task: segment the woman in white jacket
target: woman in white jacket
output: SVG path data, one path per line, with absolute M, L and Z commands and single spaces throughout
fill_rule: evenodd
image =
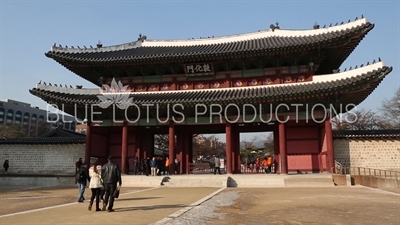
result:
M 100 207 L 99 209 L 100 196 L 103 185 L 101 178 L 101 171 L 102 167 L 96 162 L 89 168 L 89 172 L 90 180 L 89 187 L 91 190 L 92 194 L 89 205 L 88 210 L 91 211 L 94 199 L 96 198 L 96 211 L 101 211 Z

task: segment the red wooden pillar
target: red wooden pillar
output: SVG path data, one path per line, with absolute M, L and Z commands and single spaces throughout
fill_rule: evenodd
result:
M 279 130 L 277 125 L 276 127 L 275 125 L 273 134 L 274 144 L 274 159 L 276 163 L 275 163 L 274 167 L 275 173 L 279 173 L 277 171 L 281 172 L 277 169 L 280 167 L 280 158 L 279 151 L 280 151 L 279 144 Z
M 127 168 L 127 158 L 128 140 L 128 128 L 127 124 L 124 124 L 122 128 L 122 140 L 121 157 L 121 172 L 122 174 L 126 174 L 128 173 Z
M 241 173 L 241 165 L 240 148 L 240 133 L 238 129 L 236 129 L 235 136 L 235 143 L 237 147 L 236 148 L 236 157 L 237 173 Z
M 190 173 L 190 160 L 189 153 L 192 140 L 192 135 L 189 133 L 185 132 L 186 136 L 185 134 L 184 147 L 183 152 L 182 163 L 183 173 L 188 174 Z
M 241 173 L 240 152 L 240 133 L 238 127 L 234 125 L 231 126 L 233 126 L 232 133 L 232 167 L 233 173 Z
M 226 173 L 232 173 L 232 136 L 232 124 L 228 122 L 226 124 L 226 130 L 225 128 L 226 134 L 226 166 L 225 164 L 226 169 Z
M 141 146 L 140 131 L 139 132 L 137 128 L 136 130 L 135 135 L 135 156 L 138 157 L 139 160 L 142 160 L 143 159 L 143 155 Z
M 188 137 L 188 142 L 187 159 L 187 167 L 190 174 L 190 165 L 192 164 L 193 160 L 193 134 L 190 132 L 187 133 Z
M 322 130 L 321 125 L 320 123 L 317 124 L 318 130 L 318 145 L 319 147 L 318 158 L 319 172 L 322 173 L 324 169 L 323 167 L 322 156 L 322 145 L 323 147 L 321 135 Z
M 190 153 L 192 150 L 192 144 L 193 140 L 192 135 L 190 132 L 186 132 L 185 139 L 185 157 L 184 162 L 185 160 L 185 166 L 186 174 L 190 174 L 191 173 L 190 168 L 191 163 L 192 163 L 190 155 Z
M 279 169 L 280 167 L 280 173 L 282 174 L 286 174 L 288 173 L 287 156 L 286 141 L 285 128 L 285 124 L 283 123 L 279 123 L 278 127 L 279 133 L 279 142 L 280 164 Z
M 174 163 L 172 163 L 175 159 L 175 129 L 174 122 L 172 121 L 170 121 L 169 126 L 169 159 L 171 163 L 170 162 L 170 167 L 168 172 L 169 172 L 171 175 L 174 170 Z
M 231 167 L 232 173 L 237 173 L 237 167 L 236 156 L 237 152 L 236 137 L 235 133 L 236 131 L 234 127 L 234 124 L 231 124 L 232 127 L 231 132 Z
M 333 141 L 332 128 L 331 123 L 329 115 L 328 117 L 325 121 L 325 132 L 327 148 L 327 166 L 328 172 L 332 173 L 332 170 L 334 166 L 334 160 Z
M 184 143 L 185 135 L 183 131 L 183 128 L 177 130 L 177 146 L 176 151 L 177 149 L 176 156 L 176 157 L 180 163 L 178 166 L 179 167 L 174 169 L 178 171 L 178 174 L 181 174 L 182 172 L 182 158 L 184 146 Z M 175 167 L 175 162 L 170 162 L 174 164 Z M 175 174 L 175 171 L 174 172 Z
M 84 162 L 86 163 L 90 163 L 91 147 L 91 124 L 88 120 L 86 128 L 86 133 L 85 150 L 85 157 Z

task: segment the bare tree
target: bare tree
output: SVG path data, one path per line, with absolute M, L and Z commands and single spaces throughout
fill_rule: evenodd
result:
M 0 126 L 0 138 L 21 138 L 26 137 L 28 136 L 26 132 L 25 133 L 20 125 L 7 125 L 3 124 L 1 125 Z
M 159 149 L 163 150 L 167 150 L 169 147 L 169 135 L 167 134 L 158 134 L 154 135 L 154 145 L 157 145 Z
M 169 135 L 167 134 L 157 134 L 155 135 L 154 136 L 154 145 L 157 145 L 159 149 L 166 150 L 169 148 Z M 195 137 L 199 135 L 197 134 L 193 134 L 192 136 L 193 138 Z
M 351 111 L 339 116 L 335 117 L 332 121 L 334 129 L 339 130 L 367 130 L 386 129 L 388 128 L 387 124 L 382 117 L 375 112 L 371 110 L 360 109 L 362 110 Z
M 248 163 L 246 164 L 253 163 L 255 161 L 257 157 L 263 157 L 265 154 L 265 152 L 263 148 L 258 148 L 257 146 L 253 145 L 257 138 L 255 137 L 249 141 L 245 140 L 241 142 L 240 156 L 242 163 Z
M 265 153 L 270 155 L 274 155 L 275 148 L 274 147 L 274 138 L 273 134 L 270 134 L 266 136 L 266 139 L 264 143 L 264 151 Z
M 226 144 L 218 140 L 218 138 L 213 135 L 208 137 L 206 137 L 202 135 L 197 135 L 197 136 L 193 138 L 193 158 L 202 157 L 206 160 L 207 160 L 211 159 L 213 155 L 225 155 L 224 152 L 225 152 Z
M 387 127 L 395 129 L 400 129 L 400 87 L 399 87 L 392 98 L 388 100 L 385 99 L 382 103 L 382 105 L 380 109 L 384 118 L 384 119 L 387 123 Z

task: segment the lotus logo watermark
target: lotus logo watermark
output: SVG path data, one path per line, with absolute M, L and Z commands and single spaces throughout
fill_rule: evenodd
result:
M 127 84 L 125 87 L 120 80 L 117 84 L 114 77 L 113 79 L 112 79 L 111 86 L 104 84 L 100 90 L 102 94 L 97 96 L 100 101 L 102 101 L 97 105 L 100 107 L 104 109 L 105 109 L 114 104 L 119 108 L 119 109 L 124 110 L 128 108 L 133 105 L 133 97 L 130 97 L 130 94 L 132 91 Z

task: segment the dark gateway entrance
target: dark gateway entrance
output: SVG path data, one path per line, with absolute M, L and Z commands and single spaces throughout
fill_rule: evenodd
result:
M 78 85 L 74 88 L 38 84 L 30 92 L 71 115 L 87 119 L 86 147 L 85 160 L 96 156 L 104 162 L 108 154 L 115 156 L 125 174 L 134 157 L 141 159 L 151 156 L 155 133 L 165 133 L 169 135 L 168 155 L 172 163 L 176 157 L 180 162 L 180 173 L 188 173 L 192 159 L 190 151 L 192 143 L 191 135 L 195 133 L 226 133 L 226 169 L 228 173 L 240 173 L 239 133 L 248 130 L 255 131 L 273 131 L 275 139 L 275 156 L 278 163 L 278 173 L 297 171 L 330 172 L 334 166 L 331 118 L 342 112 L 349 111 L 365 99 L 392 69 L 379 60 L 361 67 L 340 72 L 339 67 L 365 36 L 375 25 L 362 18 L 355 21 L 327 28 L 304 30 L 283 30 L 278 27 L 268 30 L 240 35 L 203 39 L 166 41 L 162 40 L 148 40 L 145 35 L 130 43 L 106 47 L 99 44 L 96 48 L 66 48 L 54 46 L 45 54 L 76 74 L 100 87 L 88 89 Z M 271 121 L 265 121 L 271 116 Z

